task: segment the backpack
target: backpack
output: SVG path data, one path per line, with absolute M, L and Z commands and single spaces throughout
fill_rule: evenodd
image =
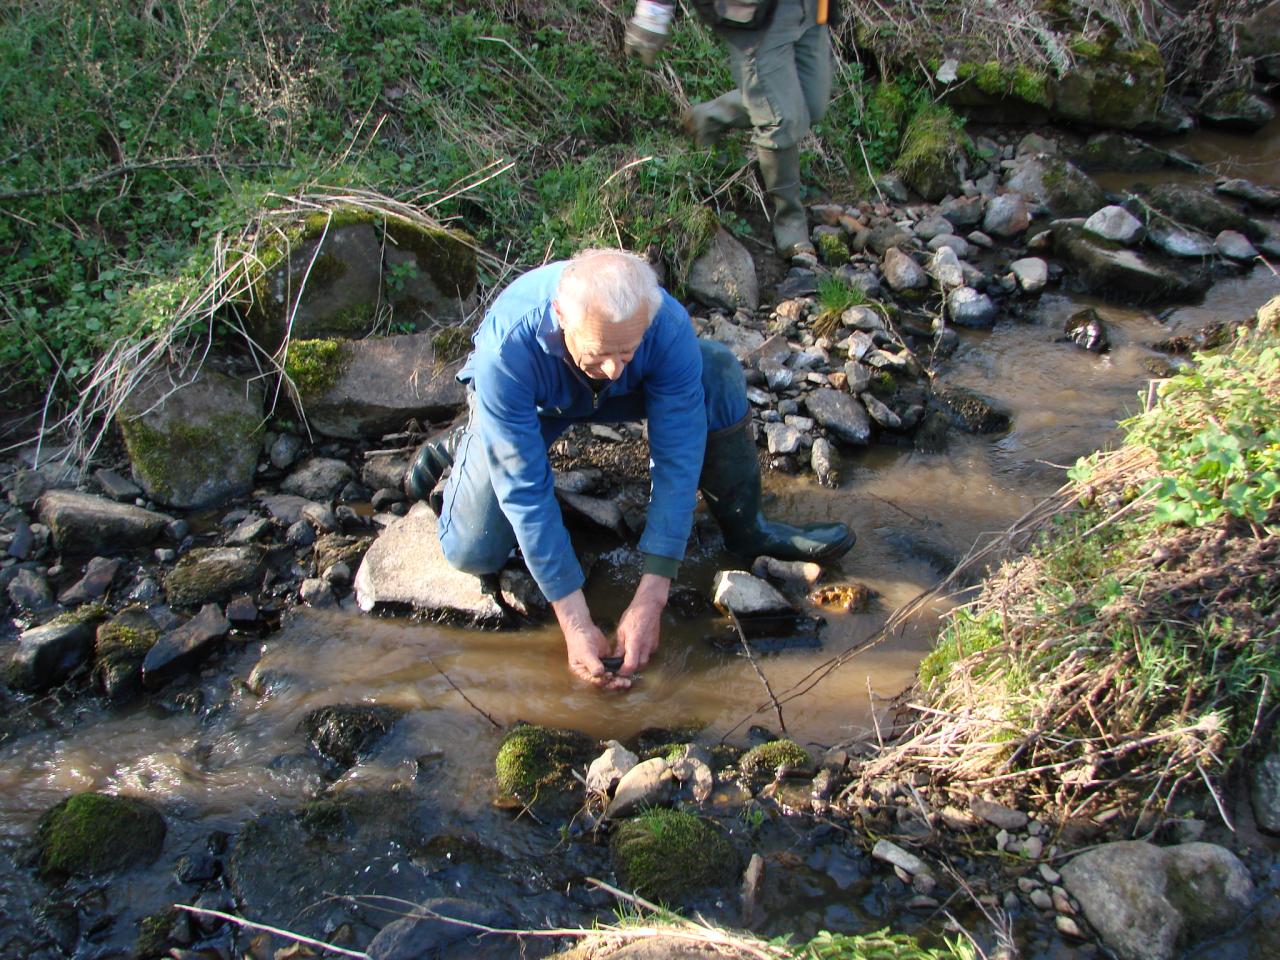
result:
M 700 17 L 711 26 L 717 28 L 751 30 L 761 29 L 769 24 L 778 0 L 693 0 L 693 4 Z

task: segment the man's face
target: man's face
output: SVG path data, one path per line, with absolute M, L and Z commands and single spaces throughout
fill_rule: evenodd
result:
M 640 346 L 651 319 L 647 308 L 642 306 L 634 315 L 621 322 L 611 322 L 589 307 L 582 317 L 568 316 L 556 302 L 554 306 L 563 331 L 566 350 L 577 367 L 590 378 L 600 380 L 617 380 Z

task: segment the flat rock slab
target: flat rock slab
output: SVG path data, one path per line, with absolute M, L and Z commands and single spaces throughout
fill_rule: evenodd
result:
M 862 445 L 869 443 L 871 435 L 871 421 L 864 407 L 850 394 L 827 388 L 813 391 L 805 397 L 805 404 L 811 416 L 822 426 L 839 439 L 849 444 Z
M 195 617 L 160 639 L 147 653 L 142 663 L 143 683 L 149 689 L 156 689 L 173 679 L 190 671 L 214 650 L 219 642 L 230 632 L 231 624 L 216 604 L 206 604 Z
M 1211 285 L 1207 274 L 1186 268 L 1174 269 L 1133 250 L 1125 248 L 1115 248 L 1090 238 L 1076 225 L 1060 222 L 1054 225 L 1055 246 L 1059 254 L 1074 263 L 1076 275 L 1085 290 L 1116 302 L 1141 303 L 1154 301 L 1171 302 L 1185 302 L 1197 299 Z
M 744 570 L 727 570 L 716 573 L 713 583 L 713 602 L 720 609 L 738 616 L 755 616 L 794 612 L 792 604 L 770 584 Z
M 387 527 L 366 554 L 355 577 L 354 589 L 358 605 L 366 612 L 385 605 L 405 605 L 434 619 L 454 620 L 480 627 L 495 628 L 509 625 L 513 618 L 483 587 L 479 578 L 456 570 L 445 559 L 438 538 L 438 520 L 426 504 L 418 503 L 404 517 Z M 530 614 L 528 606 L 515 596 L 507 596 L 511 606 L 522 615 Z
M 107 592 L 123 561 L 117 558 L 96 557 L 90 560 L 81 579 L 61 592 L 58 599 L 61 604 L 72 607 L 100 598 Z
M 55 547 L 60 553 L 76 555 L 94 554 L 111 555 L 149 545 L 173 518 L 131 505 L 121 504 L 99 496 L 69 491 L 51 491 L 44 494 L 39 500 L 39 514 L 42 521 L 51 531 Z

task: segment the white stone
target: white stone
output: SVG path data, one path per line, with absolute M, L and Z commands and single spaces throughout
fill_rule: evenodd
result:
M 662 805 L 666 801 L 674 777 L 663 757 L 655 757 L 631 768 L 618 783 L 613 798 L 605 812 L 607 818 L 623 817 L 642 807 Z
M 588 769 L 586 780 L 587 789 L 592 792 L 607 795 L 611 792 L 624 775 L 638 764 L 638 757 L 614 739 L 606 742 L 606 750 L 592 762 Z
M 872 856 L 901 869 L 911 876 L 933 873 L 923 860 L 900 847 L 885 839 L 879 839 L 872 849 Z
M 1144 233 L 1144 225 L 1140 220 L 1123 207 L 1116 205 L 1107 205 L 1094 213 L 1084 221 L 1084 230 L 1097 238 L 1128 245 L 1138 242 Z
M 773 586 L 743 570 L 727 570 L 716 573 L 713 583 L 713 604 L 722 611 L 731 611 L 736 615 L 770 614 L 792 611 L 792 606 Z
M 1043 259 L 1036 257 L 1018 259 L 1011 264 L 1010 268 L 1016 279 L 1019 288 L 1025 293 L 1040 293 L 1048 283 L 1048 265 Z

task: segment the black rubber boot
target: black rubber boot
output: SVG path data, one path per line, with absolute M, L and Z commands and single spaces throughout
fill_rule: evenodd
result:
M 768 520 L 760 513 L 761 479 L 755 443 L 751 437 L 749 420 L 745 419 L 740 425 L 708 435 L 700 486 L 709 509 L 723 532 L 726 549 L 749 560 L 762 555 L 779 559 L 823 562 L 839 558 L 853 546 L 857 536 L 843 523 L 817 524 L 800 527 Z
M 432 496 L 433 492 L 452 466 L 458 446 L 466 428 L 465 424 L 458 424 L 444 433 L 424 443 L 417 451 L 407 471 L 404 482 L 405 493 L 413 500 L 426 500 L 438 516 L 440 511 L 437 497 Z

